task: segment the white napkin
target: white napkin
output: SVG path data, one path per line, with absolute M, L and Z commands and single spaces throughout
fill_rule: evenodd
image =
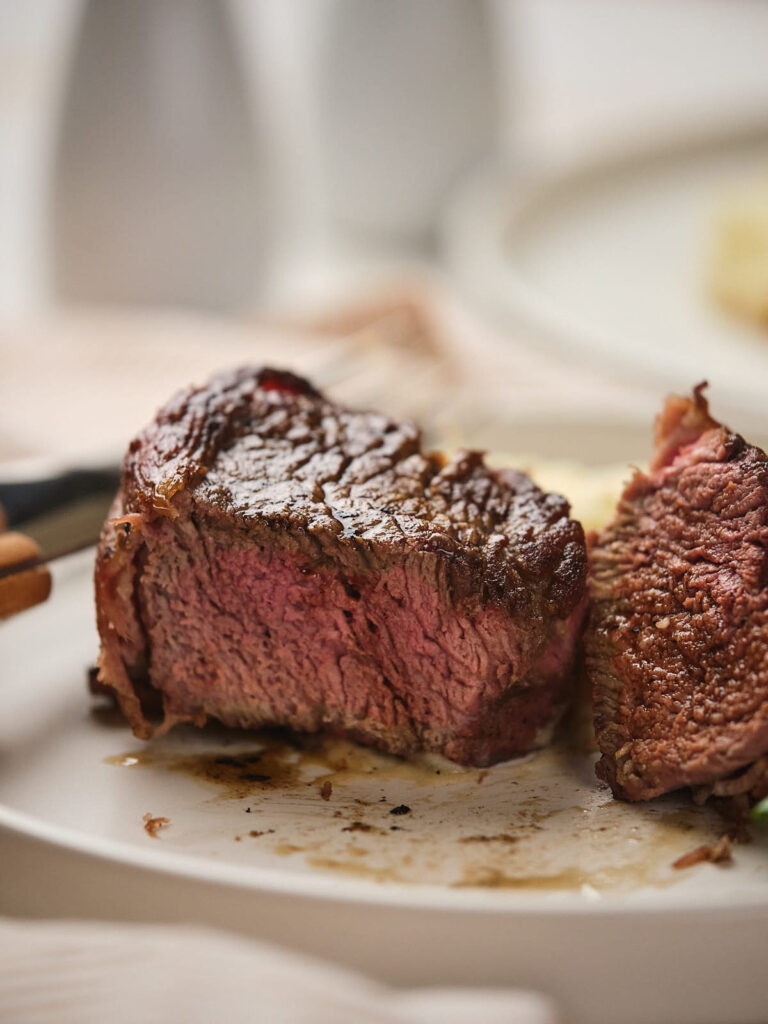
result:
M 0 920 L 0 1019 L 17 1024 L 207 1024 L 218 1021 L 228 1024 L 406 1024 L 556 1024 L 561 1020 L 550 1001 L 534 993 L 511 990 L 441 988 L 401 991 L 382 985 L 350 970 L 216 930 L 179 926 L 13 921 Z

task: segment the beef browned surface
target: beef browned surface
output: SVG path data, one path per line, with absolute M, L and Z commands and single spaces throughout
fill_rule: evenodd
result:
M 582 528 L 569 518 L 565 499 L 541 492 L 523 473 L 487 469 L 480 454 L 464 451 L 451 461 L 422 452 L 418 428 L 375 413 L 348 411 L 329 402 L 302 379 L 281 371 L 245 369 L 214 378 L 207 386 L 180 393 L 132 443 L 124 461 L 122 487 L 103 534 L 96 570 L 97 613 L 101 640 L 100 681 L 113 688 L 137 735 L 148 738 L 154 732 L 137 693 L 149 683 L 161 696 L 164 714 L 161 732 L 178 722 L 203 723 L 210 716 L 234 726 L 278 725 L 346 734 L 396 753 L 433 749 L 464 763 L 489 764 L 540 744 L 568 700 L 575 640 L 584 604 L 586 557 Z
M 768 751 L 768 465 L 766 454 L 711 418 L 700 386 L 691 399 L 671 397 L 657 422 L 656 454 L 648 475 L 637 471 L 621 498 L 615 520 L 600 534 L 591 553 L 591 617 L 586 636 L 587 660 L 593 691 L 596 736 L 602 755 L 596 771 L 620 798 L 643 800 L 682 786 L 712 784 L 739 771 Z M 724 785 L 730 793 L 745 788 L 736 779 Z

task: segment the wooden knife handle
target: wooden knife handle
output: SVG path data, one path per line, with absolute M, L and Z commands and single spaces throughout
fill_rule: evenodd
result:
M 51 592 L 51 575 L 47 567 L 31 565 L 27 570 L 23 567 L 28 563 L 34 563 L 41 555 L 40 547 L 30 538 L 18 532 L 0 533 L 0 571 L 18 566 L 19 571 L 0 579 L 0 619 L 5 618 L 45 601 Z

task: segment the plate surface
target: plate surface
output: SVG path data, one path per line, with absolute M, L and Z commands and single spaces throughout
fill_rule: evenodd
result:
M 12 667 L 0 694 L 0 734 L 4 762 L 0 776 L 0 822 L 48 840 L 126 862 L 245 887 L 398 904 L 514 911 L 518 907 L 560 907 L 579 913 L 602 903 L 675 907 L 745 903 L 768 907 L 768 843 L 739 848 L 730 871 L 705 866 L 683 872 L 670 866 L 678 856 L 717 837 L 724 827 L 717 817 L 676 796 L 635 808 L 612 800 L 607 789 L 595 781 L 587 731 L 575 721 L 551 749 L 483 771 L 462 769 L 438 758 L 406 763 L 342 741 L 300 740 L 281 734 L 253 734 L 215 728 L 178 730 L 147 745 L 134 739 L 120 717 L 92 703 L 86 694 L 85 673 L 97 647 L 92 618 L 91 555 L 63 565 L 52 602 L 3 626 L 1 663 Z M 144 815 L 166 819 L 152 836 L 144 826 Z
M 754 423 L 764 422 L 768 387 L 768 334 L 721 313 L 706 293 L 705 278 L 716 207 L 731 187 L 768 172 L 768 126 L 762 123 L 662 141 L 655 146 L 588 162 L 528 186 L 515 183 L 506 173 L 490 171 L 475 179 L 457 198 L 444 227 L 449 259 L 469 288 L 508 322 L 526 325 L 544 343 L 557 345 L 636 381 L 687 390 L 697 379 L 710 379 L 715 397 L 729 412 L 751 413 Z
M 53 598 L 46 604 L 2 625 L 0 632 L 0 840 L 6 885 L 0 889 L 0 911 L 35 915 L 140 920 L 186 920 L 229 927 L 354 967 L 394 984 L 514 985 L 539 989 L 557 999 L 573 1024 L 641 1024 L 735 1024 L 763 1020 L 762 972 L 768 920 L 768 846 L 764 838 L 736 849 L 733 865 L 673 869 L 675 858 L 720 834 L 723 825 L 713 815 L 674 795 L 639 808 L 616 803 L 595 780 L 584 728 L 576 718 L 566 736 L 546 751 L 484 771 L 460 770 L 436 759 L 409 764 L 345 744 L 221 730 L 181 730 L 146 745 L 134 739 L 118 715 L 95 707 L 84 682 L 96 648 L 91 585 L 92 552 L 57 564 Z M 158 819 L 155 837 L 144 817 Z

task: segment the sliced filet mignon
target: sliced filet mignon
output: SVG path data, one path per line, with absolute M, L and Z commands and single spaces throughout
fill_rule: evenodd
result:
M 569 518 L 566 500 L 540 491 L 523 473 L 487 469 L 480 454 L 465 451 L 451 461 L 422 452 L 419 430 L 376 413 L 347 411 L 327 400 L 302 379 L 281 371 L 242 369 L 176 396 L 131 444 L 123 465 L 122 488 L 103 533 L 96 570 L 101 682 L 113 688 L 138 737 L 154 733 L 139 697 L 149 683 L 159 694 L 165 714 L 159 732 L 179 722 L 204 723 L 209 715 L 231 726 L 281 725 L 304 731 L 329 730 L 402 754 L 418 750 L 439 751 L 459 762 L 485 766 L 541 744 L 569 698 L 575 641 L 584 609 L 586 555 L 582 526 Z
M 602 756 L 596 771 L 618 797 L 640 801 L 683 786 L 713 783 L 732 774 L 768 752 L 768 462 L 765 453 L 711 418 L 701 385 L 691 398 L 670 397 L 657 422 L 656 453 L 648 474 L 637 471 L 621 497 L 614 521 L 599 534 L 591 554 L 591 617 L 586 634 L 587 662 L 593 690 L 596 737 Z

